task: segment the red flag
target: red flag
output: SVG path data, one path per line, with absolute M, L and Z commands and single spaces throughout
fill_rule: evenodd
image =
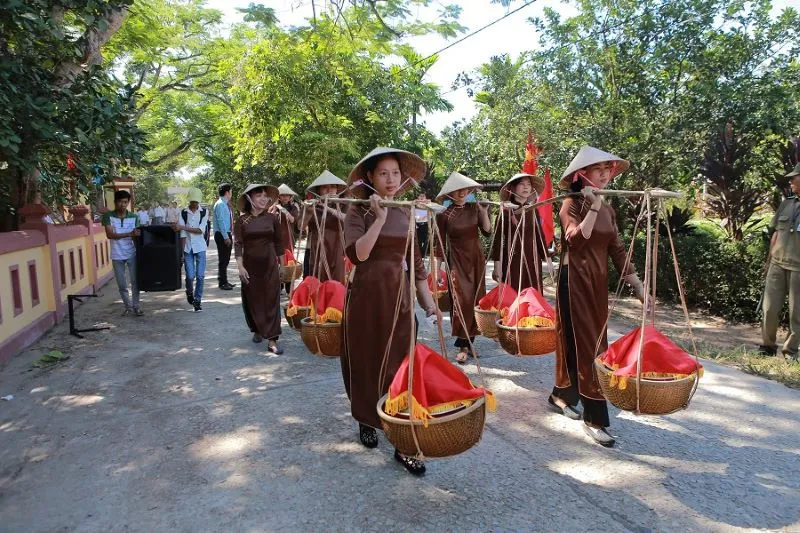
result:
M 553 204 L 547 204 L 537 208 L 537 210 L 542 222 L 542 230 L 544 235 L 546 246 L 550 247 L 554 239 Z M 545 185 L 544 190 L 537 200 L 541 201 L 549 199 L 553 197 L 553 192 L 552 181 L 549 168 L 547 168 L 544 177 Z
M 538 170 L 538 156 L 541 150 L 535 145 L 532 133 L 529 132 L 529 137 L 525 153 L 525 159 L 523 163 L 522 172 L 531 175 L 536 175 Z

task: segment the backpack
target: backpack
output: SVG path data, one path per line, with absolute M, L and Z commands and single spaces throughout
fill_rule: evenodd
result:
M 209 245 L 210 239 L 210 217 L 209 217 L 205 228 L 203 234 L 206 244 Z M 181 213 L 184 224 L 188 224 L 188 216 L 187 209 L 182 209 Z M 206 216 L 207 212 L 205 208 L 200 208 L 201 219 Z

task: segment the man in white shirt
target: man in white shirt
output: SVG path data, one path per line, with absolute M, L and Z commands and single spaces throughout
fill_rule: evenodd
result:
M 150 218 L 148 213 L 146 209 L 142 206 L 140 208 L 137 213 L 139 221 L 139 226 L 144 226 L 149 225 Z
M 174 224 L 178 222 L 180 214 L 180 211 L 177 206 L 177 202 L 170 202 L 168 207 L 166 210 L 166 224 Z
M 180 231 L 181 242 L 183 251 L 186 279 L 185 277 L 187 301 L 194 307 L 195 312 L 202 311 L 201 303 L 203 292 L 206 261 L 207 244 L 204 233 L 208 224 L 209 216 L 208 210 L 201 208 L 202 194 L 198 188 L 191 188 L 188 195 L 189 207 L 182 210 L 180 220 L 174 227 L 176 231 Z
M 165 215 L 166 217 L 166 212 L 163 206 L 159 203 L 157 203 L 154 209 L 154 213 L 153 222 L 154 225 L 160 225 L 164 223 Z

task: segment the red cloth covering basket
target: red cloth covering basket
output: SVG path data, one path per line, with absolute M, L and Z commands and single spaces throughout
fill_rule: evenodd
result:
M 477 302 L 480 309 L 488 311 L 493 310 L 501 312 L 502 310 L 510 307 L 518 297 L 518 293 L 509 285 L 504 283 L 499 283 L 495 288 L 490 291 L 482 298 Z
M 641 372 L 641 377 L 647 379 L 680 379 L 697 372 L 698 377 L 702 377 L 703 367 L 691 356 L 651 325 L 647 325 L 644 329 L 644 345 L 642 353 Z M 641 327 L 637 327 L 610 345 L 607 351 L 598 358 L 605 366 L 613 371 L 610 382 L 610 386 L 623 390 L 627 387 L 627 382 L 629 378 L 635 379 L 637 375 L 637 364 L 641 333 Z
M 297 315 L 297 308 L 301 307 L 306 308 L 311 306 L 314 294 L 320 285 L 320 281 L 315 276 L 306 276 L 303 280 L 297 287 L 293 293 L 291 300 L 287 309 L 287 316 L 290 317 Z
M 555 313 L 553 308 L 541 293 L 534 288 L 530 287 L 523 290 L 508 309 L 507 312 L 503 312 L 503 324 L 510 327 L 554 327 Z
M 449 285 L 448 278 L 446 274 L 443 270 L 440 270 L 438 278 L 434 284 L 434 272 L 429 273 L 427 280 L 429 289 L 432 293 L 447 292 L 449 289 Z
M 429 420 L 439 413 L 459 407 L 467 407 L 480 397 L 485 397 L 487 408 L 491 411 L 496 410 L 496 400 L 492 392 L 487 389 L 474 386 L 466 375 L 441 355 L 424 344 L 415 344 L 413 390 L 411 400 L 411 412 L 414 419 L 422 420 L 426 427 Z M 409 358 L 406 356 L 391 383 L 384 409 L 387 415 L 393 416 L 409 408 L 408 381 Z
M 334 280 L 329 280 L 320 284 L 317 290 L 312 293 L 312 311 L 311 315 L 316 323 L 342 323 L 346 294 L 346 288 L 342 283 Z
M 287 248 L 284 253 L 284 260 L 286 266 L 294 265 L 298 263 L 297 262 L 292 250 Z

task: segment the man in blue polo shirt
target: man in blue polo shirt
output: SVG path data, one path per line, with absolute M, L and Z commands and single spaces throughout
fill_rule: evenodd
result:
M 134 241 L 140 234 L 138 216 L 127 209 L 130 201 L 131 194 L 125 190 L 115 191 L 114 199 L 115 203 L 115 211 L 104 213 L 102 221 L 107 237 L 111 243 L 111 256 L 114 274 L 124 306 L 123 317 L 132 313 L 136 316 L 142 316 L 143 312 L 139 309 L 139 293 L 136 270 L 136 249 Z M 129 296 L 127 276 L 130 280 L 132 300 Z
M 219 288 L 223 290 L 231 290 L 235 287 L 228 282 L 227 273 L 232 247 L 232 216 L 230 206 L 230 201 L 232 194 L 232 190 L 231 185 L 224 183 L 218 186 L 219 198 L 215 204 L 213 210 L 213 216 L 214 238 L 217 248 L 218 254 L 218 280 Z

